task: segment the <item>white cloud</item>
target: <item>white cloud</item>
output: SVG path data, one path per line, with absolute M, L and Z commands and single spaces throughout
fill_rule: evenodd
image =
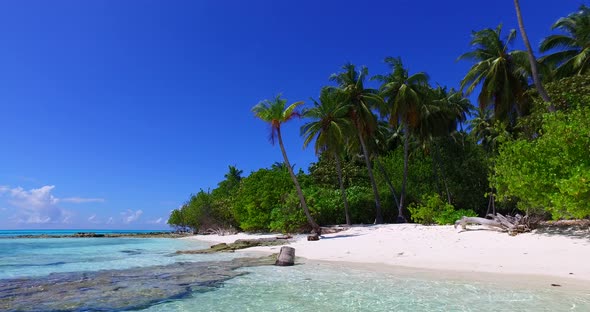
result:
M 14 216 L 10 219 L 16 220 L 19 223 L 34 223 L 38 224 L 47 223 L 69 223 L 73 213 L 58 206 L 59 202 L 81 203 L 88 202 L 103 201 L 105 200 L 94 198 L 85 198 L 75 197 L 60 199 L 53 195 L 54 185 L 47 185 L 34 189 L 26 190 L 21 187 L 10 188 L 9 186 L 0 186 L 0 195 L 5 195 L 8 197 L 7 202 L 10 206 L 17 209 Z
M 113 217 L 109 217 L 109 218 L 106 223 L 107 224 L 109 225 L 114 223 Z
M 148 221 L 146 222 L 149 224 L 162 224 L 163 218 L 160 217 L 160 218 Z
M 135 211 L 131 210 L 132 209 L 127 209 L 126 211 L 121 213 L 123 223 L 128 224 L 136 221 L 140 218 L 143 213 L 143 211 L 139 209 Z
M 51 185 L 52 186 L 44 186 L 37 189 L 25 190 L 21 187 L 13 188 L 3 192 L 9 195 L 8 203 L 13 206 L 20 209 L 17 212 L 17 221 L 20 223 L 41 223 L 58 222 L 69 217 L 67 213 L 62 209 L 57 206 L 58 199 L 54 196 L 51 193 L 55 186 Z
M 90 223 L 97 224 L 101 223 L 99 218 L 97 218 L 96 214 L 94 214 L 88 218 L 88 220 Z
M 102 198 L 88 198 L 74 197 L 71 197 L 67 198 L 59 199 L 59 201 L 64 202 L 79 204 L 82 203 L 98 202 L 102 202 L 106 201 Z

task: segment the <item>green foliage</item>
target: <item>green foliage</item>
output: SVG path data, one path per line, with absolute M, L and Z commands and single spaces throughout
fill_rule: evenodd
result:
M 483 196 L 488 190 L 488 185 L 487 177 L 490 160 L 489 160 L 483 147 L 477 144 L 472 137 L 460 133 L 454 138 L 449 137 L 437 139 L 435 148 L 432 152 L 438 167 L 437 178 L 430 182 L 438 185 L 437 189 L 444 199 L 446 196 L 446 189 L 448 186 L 452 204 L 456 207 L 474 210 L 483 216 L 487 207 L 487 199 Z
M 433 183 L 432 158 L 419 151 L 410 154 L 407 187 L 407 196 L 408 202 L 416 201 L 424 194 L 436 193 L 436 188 Z M 380 159 L 382 163 L 389 175 L 395 188 L 398 192 L 401 188 L 403 176 L 402 174 L 404 161 L 403 150 L 398 148 Z M 387 189 L 385 178 L 382 174 L 376 174 L 376 178 L 380 189 Z
M 309 202 L 310 209 L 320 224 L 340 224 L 345 223 L 345 217 L 342 198 L 339 190 L 336 189 L 324 188 L 313 186 L 304 190 L 305 195 Z
M 188 230 L 188 225 L 186 221 L 185 212 L 187 212 L 180 209 L 176 209 L 171 212 L 171 213 L 167 223 L 168 224 L 176 229 L 176 231 L 185 232 Z
M 504 143 L 500 150 L 495 169 L 497 175 L 498 193 L 504 200 L 514 196 L 520 199 L 519 208 L 524 209 L 542 209 L 551 213 L 554 218 L 582 218 L 590 215 L 590 121 L 590 107 L 580 107 L 566 112 L 560 111 L 543 115 L 543 123 L 538 137 L 532 140 L 522 138 Z
M 518 113 L 523 114 L 527 109 L 523 96 L 528 85 L 527 80 L 528 56 L 525 51 L 508 51 L 509 44 L 516 39 L 516 31 L 511 29 L 504 39 L 501 34 L 502 30 L 501 24 L 495 29 L 489 28 L 473 32 L 471 44 L 473 49 L 459 57 L 460 60 L 472 60 L 474 64 L 461 82 L 461 89 L 468 95 L 475 91 L 477 87 L 482 86 L 478 98 L 480 108 L 493 107 L 495 119 L 513 122 Z
M 461 209 L 457 210 L 445 209 L 442 213 L 438 215 L 435 219 L 436 224 L 442 225 L 446 225 L 453 224 L 464 216 L 469 217 L 477 217 L 478 215 L 476 212 L 470 209 Z
M 424 194 L 419 204 L 413 203 L 407 208 L 411 214 L 411 219 L 415 222 L 426 225 L 433 224 L 445 225 L 446 224 L 452 224 L 463 216 L 478 216 L 473 210 L 468 210 L 464 209 L 460 210 L 455 210 L 453 205 L 444 202 L 439 194 Z
M 270 216 L 270 230 L 274 232 L 292 233 L 305 231 L 309 229 L 305 215 L 302 209 L 301 210 L 299 199 L 295 191 L 294 190 L 286 195 L 284 203 L 272 209 Z
M 347 198 L 350 206 L 351 219 L 354 220 L 354 223 L 371 224 L 374 222 L 375 218 L 374 210 L 375 206 L 374 198 L 372 194 L 372 190 L 370 186 L 352 186 L 346 189 Z
M 590 57 L 589 53 L 590 39 L 590 8 L 582 4 L 577 11 L 563 18 L 560 18 L 556 23 L 552 25 L 552 29 L 557 29 L 562 32 L 559 34 L 551 35 L 544 39 L 540 46 L 541 52 L 547 52 L 553 50 L 554 52 L 541 58 L 539 61 L 551 67 L 555 67 L 555 71 L 553 75 L 559 78 L 568 76 L 588 74 L 590 71 Z
M 309 170 L 309 175 L 312 180 L 311 182 L 315 185 L 327 188 L 338 188 L 338 177 L 334 158 L 323 154 L 319 156 L 319 157 L 317 162 L 311 164 Z M 343 179 L 345 187 L 349 187 L 354 185 L 365 186 L 369 186 L 367 170 L 364 160 L 357 157 L 347 157 L 341 161 Z
M 196 233 L 201 229 L 203 225 L 207 226 L 211 221 L 210 221 L 213 217 L 212 203 L 210 194 L 200 190 L 196 195 L 192 195 L 188 202 L 185 203 L 181 208 L 173 210 L 167 222 L 168 224 L 177 228 L 177 230 L 184 231 L 190 230 Z
M 265 231 L 270 229 L 271 218 L 271 214 L 274 209 L 280 208 L 285 204 L 288 194 L 294 190 L 293 183 L 286 168 L 277 167 L 273 169 L 261 169 L 252 173 L 251 175 L 241 180 L 242 181 L 233 206 L 233 213 L 241 229 L 247 231 Z

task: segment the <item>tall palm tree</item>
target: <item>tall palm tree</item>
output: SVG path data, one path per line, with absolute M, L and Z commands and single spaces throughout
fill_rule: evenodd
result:
M 478 100 L 480 108 L 494 107 L 494 117 L 501 120 L 515 120 L 516 115 L 520 115 L 525 112 L 527 103 L 524 99 L 524 93 L 527 87 L 528 65 L 528 57 L 526 52 L 518 50 L 509 51 L 508 47 L 514 40 L 516 36 L 516 31 L 512 29 L 505 38 L 501 39 L 502 24 L 495 29 L 490 28 L 479 31 L 473 32 L 471 43 L 473 50 L 460 56 L 457 60 L 471 60 L 475 62 L 461 82 L 461 90 L 470 95 L 478 85 L 482 85 Z
M 348 225 L 352 225 L 349 210 L 349 206 L 342 176 L 341 155 L 346 144 L 347 137 L 352 131 L 348 113 L 349 108 L 341 102 L 341 95 L 331 88 L 325 88 L 321 90 L 319 102 L 314 100 L 314 107 L 304 111 L 303 116 L 311 120 L 301 127 L 301 134 L 305 137 L 304 147 L 307 147 L 315 138 L 315 145 L 314 145 L 316 156 L 326 152 L 334 158 L 336 167 L 341 194 L 344 206 L 346 223 Z
M 284 160 L 286 166 L 293 181 L 302 207 L 309 223 L 318 236 L 321 234 L 321 229 L 312 217 L 308 207 L 300 185 L 287 156 L 281 134 L 281 125 L 286 122 L 294 118 L 300 116 L 296 108 L 304 103 L 300 101 L 287 106 L 287 100 L 281 98 L 280 94 L 271 100 L 264 100 L 253 107 L 252 110 L 255 116 L 266 122 L 270 123 L 271 129 L 270 142 L 274 145 L 275 139 L 278 139 L 279 144 Z
M 472 110 L 472 106 L 469 100 L 462 93 L 452 89 L 449 91 L 444 87 L 439 86 L 431 90 L 428 102 L 431 102 L 425 105 L 434 107 L 428 110 L 433 113 L 427 115 L 423 115 L 421 125 L 426 125 L 427 129 L 421 129 L 419 137 L 423 147 L 429 147 L 433 160 L 433 175 L 438 184 L 439 177 L 437 173 L 440 170 L 440 177 L 444 185 L 447 196 L 447 201 L 451 204 L 451 196 L 444 172 L 438 144 L 436 138 L 452 135 L 457 133 L 457 126 L 466 121 L 468 113 Z M 430 119 L 425 122 L 424 119 Z
M 378 75 L 373 78 L 382 82 L 380 91 L 385 100 L 385 106 L 382 110 L 382 115 L 388 116 L 390 125 L 396 127 L 400 122 L 404 127 L 404 170 L 398 210 L 397 222 L 406 222 L 403 213 L 408 171 L 410 131 L 416 129 L 420 123 L 420 116 L 424 114 L 424 95 L 428 87 L 428 77 L 426 73 L 422 72 L 410 75 L 407 69 L 404 68 L 401 58 L 396 58 L 388 57 L 384 61 L 389 64 L 392 70 L 391 74 L 385 75 Z
M 544 87 L 543 86 L 539 73 L 537 63 L 533 50 L 529 41 L 528 36 L 525 30 L 524 23 L 520 6 L 519 0 L 514 0 L 514 4 L 518 21 L 520 31 L 528 53 L 529 62 L 531 67 L 531 72 L 534 84 L 539 94 L 544 101 L 550 104 L 549 107 L 549 111 L 555 111 L 555 107 L 551 104 L 551 100 Z
M 348 63 L 342 67 L 343 71 L 339 73 L 332 74 L 330 80 L 338 83 L 338 92 L 343 97 L 343 101 L 347 106 L 350 120 L 355 128 L 356 132 L 362 150 L 375 199 L 375 211 L 376 215 L 375 222 L 377 224 L 383 223 L 383 218 L 379 194 L 373 173 L 370 157 L 366 141 L 368 137 L 373 136 L 377 123 L 377 118 L 373 113 L 372 108 L 378 105 L 383 101 L 376 90 L 364 87 L 364 82 L 368 74 L 368 69 L 364 66 L 357 71 L 355 65 Z
M 547 52 L 551 50 L 558 49 L 558 51 L 541 58 L 540 62 L 557 66 L 556 75 L 559 78 L 590 73 L 590 8 L 583 4 L 578 11 L 571 14 L 564 18 L 559 19 L 556 23 L 551 26 L 553 30 L 557 29 L 563 31 L 564 34 L 551 35 L 543 40 L 540 46 L 540 52 Z
M 374 155 L 375 164 L 382 175 L 392 195 L 396 209 L 399 209 L 399 200 L 395 188 L 389 175 L 381 161 L 379 155 L 383 155 L 397 147 L 402 136 L 401 126 L 394 129 L 386 122 L 380 120 L 373 142 L 372 142 L 375 146 L 376 153 Z

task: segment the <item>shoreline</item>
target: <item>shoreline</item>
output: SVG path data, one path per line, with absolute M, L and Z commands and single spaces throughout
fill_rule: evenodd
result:
M 579 286 L 590 281 L 590 267 L 586 264 L 590 256 L 590 240 L 584 232 L 579 236 L 540 232 L 525 233 L 512 237 L 506 233 L 488 230 L 481 228 L 459 232 L 451 226 L 425 226 L 414 224 L 390 224 L 384 225 L 353 226 L 341 232 L 323 235 L 321 240 L 316 242 L 307 241 L 305 235 L 296 235 L 288 246 L 296 248 L 296 256 L 309 263 L 322 262 L 339 263 L 346 266 L 361 267 L 382 272 L 411 272 L 415 274 L 440 275 L 450 278 L 458 277 L 462 280 L 494 279 L 500 281 L 507 278 L 512 281 L 515 276 L 521 282 L 536 281 L 535 283 Z M 196 235 L 183 238 L 205 242 L 212 244 L 233 242 L 237 239 L 250 239 L 277 236 L 272 234 L 250 234 L 240 233 L 235 235 L 220 236 L 216 235 Z M 281 246 L 255 247 L 237 251 L 243 254 L 262 253 L 277 253 Z

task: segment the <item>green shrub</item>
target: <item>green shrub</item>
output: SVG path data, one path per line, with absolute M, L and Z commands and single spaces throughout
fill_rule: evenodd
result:
M 501 201 L 515 197 L 519 199 L 519 208 L 526 211 L 535 210 L 543 210 L 552 214 L 553 218 L 583 218 L 590 215 L 590 107 L 586 106 L 564 111 L 544 114 L 542 126 L 538 137 L 533 139 L 523 138 L 506 142 L 502 146 L 495 165 L 498 194 Z
M 301 209 L 299 198 L 294 190 L 286 196 L 284 204 L 278 206 L 271 211 L 270 218 L 270 223 L 269 227 L 271 231 L 276 232 L 288 233 L 301 232 L 309 230 L 309 226 L 305 215 L 302 208 Z
M 478 216 L 473 210 L 455 210 L 453 205 L 444 202 L 438 194 L 431 194 L 429 195 L 424 195 L 419 204 L 413 203 L 409 205 L 408 209 L 411 214 L 411 219 L 415 222 L 426 225 L 433 224 L 445 225 L 446 224 L 452 224 L 463 216 Z
M 240 186 L 233 204 L 232 210 L 233 214 L 241 229 L 245 231 L 266 231 L 270 229 L 271 217 L 273 210 L 280 209 L 285 205 L 287 197 L 294 189 L 293 183 L 287 170 L 283 168 L 278 167 L 270 169 L 261 169 L 252 173 L 247 177 L 242 179 Z
M 437 224 L 442 225 L 453 224 L 464 216 L 469 217 L 477 217 L 477 213 L 474 211 L 470 209 L 450 210 L 448 209 L 443 211 L 440 215 L 434 218 L 436 223 Z

